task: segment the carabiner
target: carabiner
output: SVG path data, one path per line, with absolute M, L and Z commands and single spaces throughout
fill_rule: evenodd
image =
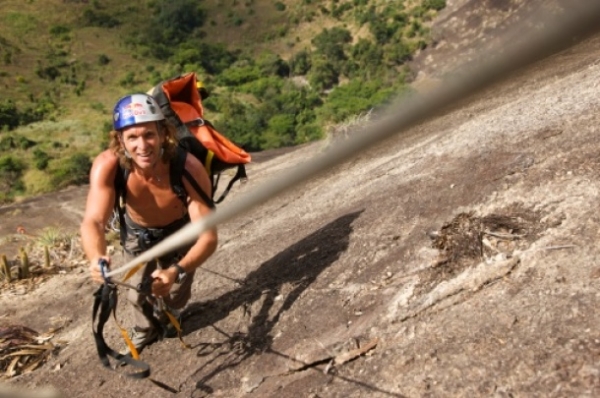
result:
M 109 272 L 108 266 L 108 262 L 104 259 L 100 258 L 102 259 L 99 259 L 98 264 L 100 268 L 101 272 L 101 274 L 106 284 L 110 284 L 111 282 L 110 278 L 107 276 L 108 270 Z

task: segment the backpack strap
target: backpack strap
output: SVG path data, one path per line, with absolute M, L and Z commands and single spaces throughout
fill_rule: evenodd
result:
M 152 95 L 156 101 L 168 122 L 173 125 L 176 129 L 176 136 L 177 140 L 181 140 L 189 137 L 193 138 L 193 136 L 187 127 L 180 119 L 176 113 L 171 107 L 169 99 L 162 89 L 158 88 L 153 91 Z
M 180 147 L 177 147 L 177 151 L 176 155 L 171 162 L 170 173 L 170 177 L 171 187 L 173 191 L 186 206 L 187 204 L 187 193 L 184 186 L 182 177 L 185 177 L 190 184 L 199 195 L 209 208 L 214 209 L 215 205 L 211 197 L 207 194 L 203 190 L 195 179 L 185 167 L 185 163 L 187 155 L 187 151 Z
M 244 183 L 247 179 L 247 176 L 245 166 L 242 164 L 237 166 L 237 171 L 234 177 L 231 179 L 226 188 L 217 200 L 214 201 L 214 203 L 218 204 L 223 201 L 236 181 L 240 180 Z M 221 173 L 218 173 L 212 183 L 213 187 L 213 195 L 219 182 L 220 177 Z
M 125 242 L 127 237 L 127 233 L 125 219 L 125 213 L 126 193 L 127 191 L 126 186 L 130 171 L 122 168 L 118 162 L 117 169 L 114 185 L 115 185 L 115 195 L 114 212 L 118 217 L 119 224 L 120 240 L 122 247 L 125 247 Z
M 172 108 L 169 99 L 163 90 L 159 88 L 154 90 L 152 94 L 168 122 L 176 128 L 176 136 L 180 147 L 191 153 L 203 163 L 211 180 L 212 195 L 210 201 L 205 200 L 207 196 L 183 166 L 179 167 L 180 172 L 176 176 L 176 180 L 180 180 L 183 174 L 188 181 L 200 195 L 205 202 L 213 209 L 214 203 L 221 203 L 228 194 L 234 183 L 239 180 L 243 182 L 247 180 L 247 176 L 244 164 L 238 165 L 236 174 L 228 184 L 226 188 L 217 200 L 213 200 L 220 177 L 220 172 L 213 170 L 212 164 L 214 153 L 203 146 L 191 132 L 187 124 L 183 123 L 177 114 Z M 181 191 L 178 187 L 183 187 L 182 183 L 174 185 L 174 191 L 185 203 L 185 191 Z M 214 126 L 206 119 L 201 118 L 191 123 L 207 124 L 214 129 Z M 170 181 L 175 181 L 172 177 Z

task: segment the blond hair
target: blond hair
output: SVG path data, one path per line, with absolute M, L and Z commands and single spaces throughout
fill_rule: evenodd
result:
M 161 159 L 164 163 L 168 162 L 175 156 L 177 144 L 176 133 L 175 127 L 163 120 L 156 122 L 158 127 L 158 133 L 161 134 L 161 132 L 165 134 L 165 139 L 162 147 L 163 151 Z M 109 133 L 110 135 L 109 150 L 115 154 L 118 157 L 120 165 L 125 169 L 130 170 L 132 169 L 132 160 L 126 156 L 124 148 L 121 142 L 122 132 L 113 130 Z

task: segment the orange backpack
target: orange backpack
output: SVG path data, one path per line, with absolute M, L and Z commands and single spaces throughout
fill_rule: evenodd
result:
M 239 180 L 244 183 L 247 179 L 245 165 L 251 161 L 251 156 L 246 151 L 235 144 L 216 130 L 212 124 L 203 118 L 203 112 L 202 99 L 199 92 L 196 74 L 192 72 L 168 80 L 154 87 L 148 93 L 155 98 L 167 120 L 176 127 L 179 145 L 199 159 L 203 164 L 211 180 L 214 203 L 220 203 L 228 193 L 235 182 Z M 214 197 L 219 181 L 221 172 L 231 168 L 237 168 L 237 172 L 219 198 L 214 201 Z

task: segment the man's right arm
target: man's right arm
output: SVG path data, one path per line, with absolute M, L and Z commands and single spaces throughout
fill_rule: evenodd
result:
M 114 182 L 118 160 L 115 155 L 108 151 L 104 151 L 95 159 L 90 172 L 90 184 L 84 216 L 80 229 L 83 249 L 90 263 L 90 271 L 93 280 L 102 283 L 103 281 L 98 264 L 100 259 L 105 259 L 110 265 L 110 259 L 106 253 L 105 227 L 113 209 L 115 198 L 115 193 Z

